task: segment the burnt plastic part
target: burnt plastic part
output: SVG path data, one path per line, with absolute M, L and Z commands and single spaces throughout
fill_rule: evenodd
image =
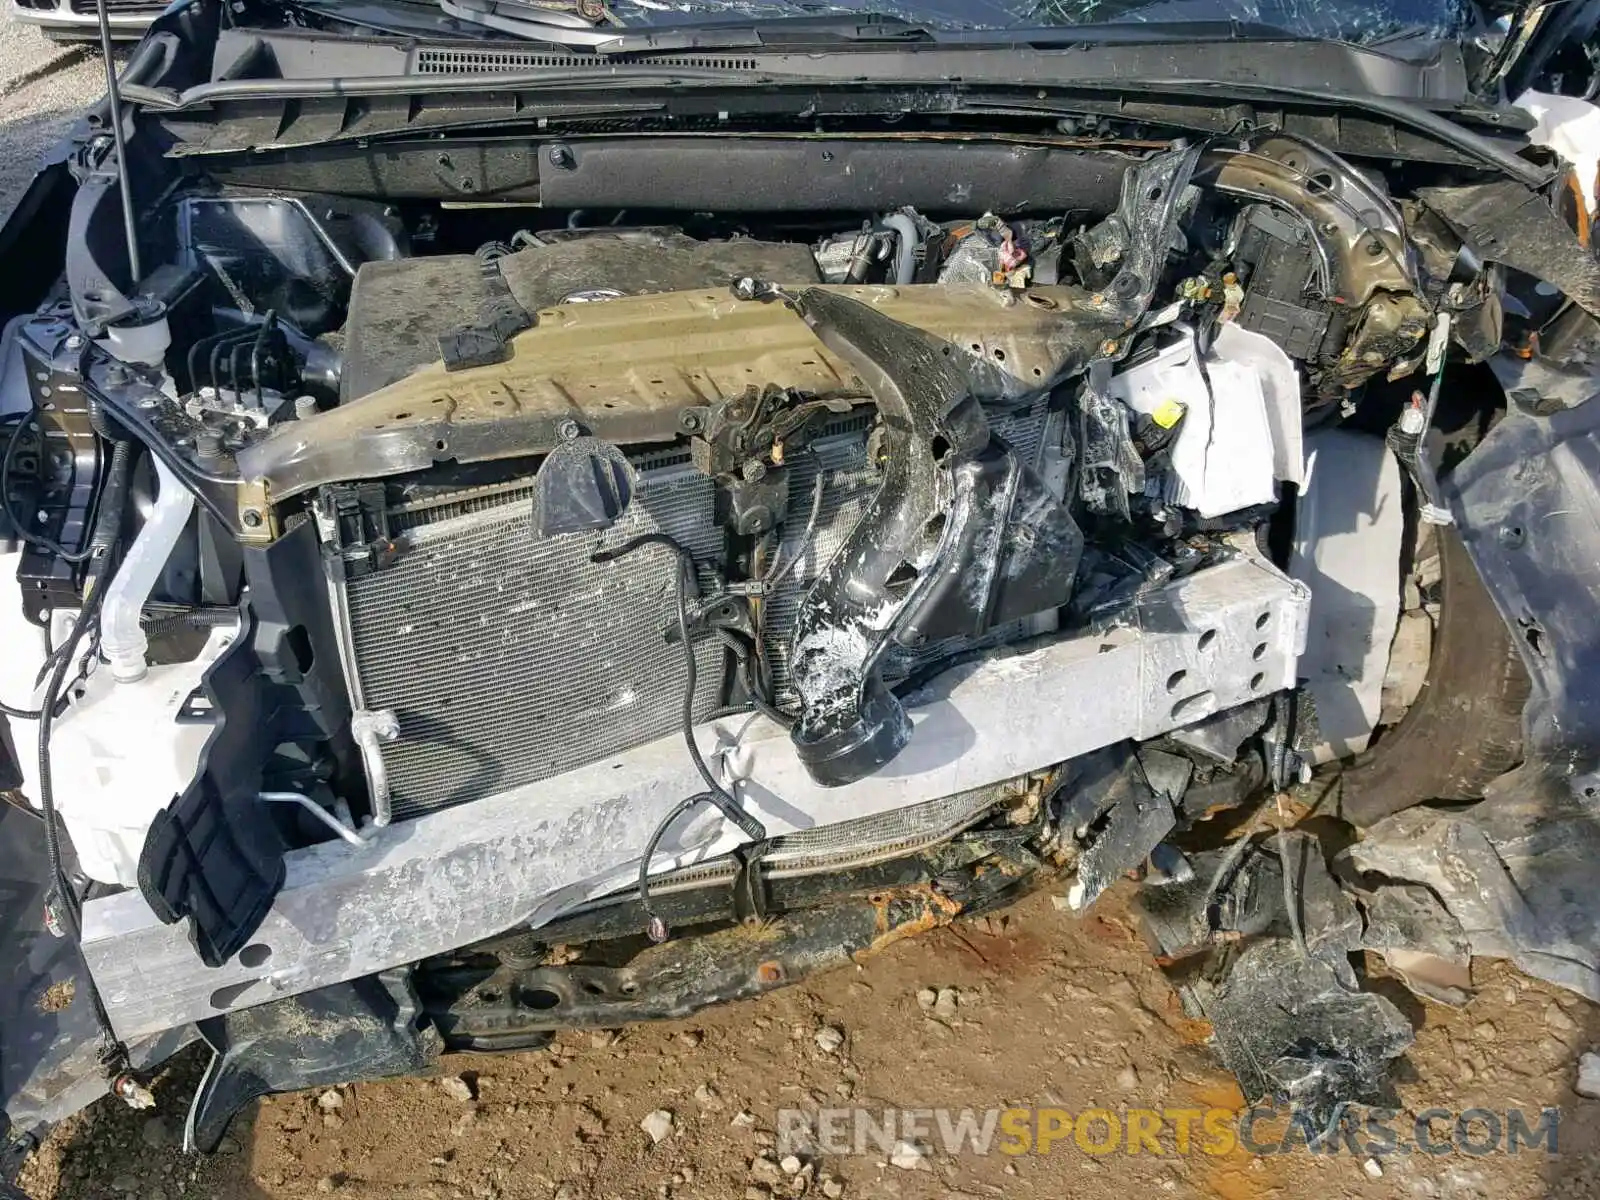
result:
M 1247 739 L 1260 732 L 1270 716 L 1268 699 L 1262 698 L 1217 713 L 1169 735 L 1172 741 L 1222 765 L 1231 766 L 1237 761 L 1240 749 Z
M 261 790 L 309 789 L 329 763 L 334 770 L 355 771 L 346 730 L 350 712 L 331 615 L 323 589 L 305 585 L 320 576 L 318 547 L 313 524 L 303 520 L 270 546 L 245 548 L 244 564 L 249 593 L 243 633 L 209 671 L 203 683 L 217 721 L 194 781 L 153 823 L 138 864 L 140 888 L 153 911 L 166 923 L 191 920 L 190 937 L 203 963 L 219 966 L 249 942 L 283 881 L 286 839 L 271 815 L 275 810 L 257 799 Z
M 510 355 L 509 340 L 514 334 L 532 326 L 536 319 L 516 300 L 501 269 L 500 259 L 479 259 L 478 265 L 483 290 L 474 324 L 443 334 L 439 338 L 440 355 L 447 372 L 485 366 L 505 361 Z
M 440 1047 L 438 1032 L 424 1026 L 408 969 L 400 969 L 358 979 L 230 1013 L 198 1024 L 200 1035 L 214 1053 L 192 1101 L 185 1133 L 186 1149 L 215 1152 L 235 1115 L 249 1102 L 269 1094 L 416 1073 L 435 1060 Z
M 1091 364 L 1078 396 L 1078 446 L 1081 462 L 1078 474 L 1078 492 L 1090 514 L 1128 521 L 1131 515 L 1129 496 L 1142 493 L 1145 485 L 1145 465 L 1133 440 L 1128 409 L 1110 396 L 1107 390 L 1111 372 L 1110 360 L 1100 359 Z
M 1326 867 L 1318 840 L 1302 831 L 1286 831 L 1255 842 L 1195 855 L 1191 879 L 1142 888 L 1136 902 L 1147 938 L 1173 976 L 1188 1015 L 1212 1022 L 1216 1052 L 1237 1078 L 1247 1101 L 1291 1102 L 1309 1117 L 1314 1136 L 1333 1128 L 1344 1105 L 1392 1103 L 1387 1068 L 1414 1039 L 1410 1024 L 1387 998 L 1363 990 L 1348 956 L 1361 947 L 1362 923 L 1358 910 Z
M 987 419 L 972 394 L 967 356 L 951 345 L 844 296 L 809 288 L 795 295 L 792 304 L 824 344 L 856 368 L 877 402 L 881 425 L 882 486 L 802 602 L 796 624 L 791 670 L 802 710 L 791 736 L 812 777 L 823 786 L 840 786 L 864 778 L 896 756 L 910 736 L 909 718 L 881 678 L 881 662 L 892 641 L 911 647 L 936 638 L 983 632 L 993 625 L 1065 604 L 1084 543 L 1069 512 L 1010 449 L 992 438 Z
M 534 480 L 534 526 L 540 537 L 609 528 L 627 509 L 633 494 L 634 471 L 620 449 L 596 438 L 582 437 L 560 444 L 547 455 Z
M 1600 316 L 1600 264 L 1542 194 L 1516 181 L 1502 179 L 1473 185 L 1417 189 L 1417 198 L 1451 227 L 1481 260 L 1501 264 L 1551 284 L 1591 315 Z
M 1361 946 L 1382 954 L 1413 992 L 1435 1002 L 1458 1006 L 1465 1004 L 1472 996 L 1470 967 L 1471 947 L 1458 921 L 1431 890 L 1418 884 L 1386 884 L 1359 898 L 1366 924 Z
M 1122 743 L 1072 761 L 1064 771 L 1056 797 L 1059 825 L 1078 847 L 1077 879 L 1069 897 L 1074 909 L 1082 911 L 1128 870 L 1138 867 L 1175 826 L 1174 804 L 1188 784 L 1188 771 L 1159 790 L 1153 786 L 1146 768 L 1130 743 Z
M 1181 147 L 1156 156 L 1131 169 L 1122 177 L 1119 204 L 1113 215 L 1083 235 L 1073 247 L 1083 277 L 1101 287 L 1112 311 L 1130 320 L 1144 313 L 1158 287 L 1172 247 L 1179 213 L 1186 200 L 1188 186 L 1200 161 L 1201 147 Z

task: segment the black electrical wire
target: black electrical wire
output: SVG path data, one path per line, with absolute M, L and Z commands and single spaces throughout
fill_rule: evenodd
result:
M 785 729 L 793 728 L 796 718 L 778 709 L 760 680 L 756 676 L 755 655 L 752 648 L 737 634 L 730 629 L 718 628 L 712 631 L 734 655 L 739 664 L 747 693 L 750 698 L 747 705 L 737 707 L 760 713 Z
M 101 507 L 88 544 L 94 555 L 84 588 L 83 601 L 71 631 L 56 652 L 56 662 L 43 695 L 38 719 L 38 792 L 44 827 L 47 859 L 59 904 L 59 915 L 73 944 L 82 945 L 81 902 L 65 868 L 60 839 L 59 816 L 55 805 L 50 755 L 50 738 L 76 652 L 84 637 L 94 631 L 91 648 L 98 644 L 100 611 L 103 604 L 130 473 L 131 445 L 118 441 L 114 446 L 102 493 Z M 83 978 L 103 1041 L 102 1061 L 109 1073 L 120 1073 L 128 1068 L 128 1052 L 116 1033 L 91 975 Z M 92 648 L 79 667 L 78 676 L 84 678 L 95 653 Z
M 685 662 L 685 693 L 682 714 L 682 727 L 688 752 L 708 789 L 682 800 L 658 823 L 647 840 L 640 866 L 638 885 L 640 905 L 648 919 L 647 932 L 652 941 L 664 942 L 670 932 L 664 919 L 652 909 L 649 894 L 649 869 L 657 847 L 673 823 L 702 803 L 712 803 L 729 822 L 754 841 L 765 841 L 767 834 L 764 824 L 743 809 L 738 800 L 722 786 L 706 762 L 694 735 L 694 708 L 697 697 L 698 663 L 689 633 L 686 595 L 694 584 L 696 565 L 690 552 L 672 537 L 663 533 L 646 533 L 635 537 L 617 547 L 590 555 L 593 563 L 612 563 L 647 545 L 660 545 L 674 552 L 678 561 L 674 576 L 676 620 Z
M 20 539 L 69 563 L 78 564 L 87 561 L 94 552 L 93 544 L 87 544 L 77 551 L 70 551 L 53 539 L 31 531 L 17 516 L 10 499 L 10 471 L 23 431 L 34 418 L 30 414 L 20 421 L 9 437 L 4 452 L 0 457 L 0 508 Z
M 65 932 L 75 945 L 82 945 L 82 916 L 80 900 L 65 868 L 60 842 L 59 819 L 54 800 L 49 747 L 57 705 L 75 649 L 92 625 L 96 625 L 112 557 L 106 555 L 96 559 L 85 589 L 84 603 L 46 688 L 38 722 L 39 794 L 48 863 L 59 904 L 59 915 L 65 926 Z M 92 976 L 86 973 L 82 977 L 103 1040 L 102 1059 L 109 1073 L 119 1073 L 128 1067 L 128 1052 L 116 1033 Z
M 617 561 L 648 545 L 659 545 L 671 550 L 676 554 L 683 568 L 692 574 L 696 565 L 690 552 L 679 541 L 664 533 L 653 532 L 638 535 L 614 548 L 598 551 L 591 555 L 591 563 L 606 564 Z
M 670 827 L 679 819 L 701 803 L 713 803 L 713 798 L 710 793 L 700 792 L 679 802 L 656 826 L 647 840 L 640 863 L 637 887 L 640 904 L 647 917 L 647 933 L 651 940 L 658 943 L 666 941 L 670 931 L 664 919 L 652 909 L 649 886 L 649 872 L 656 850 Z
M 744 812 L 737 799 L 724 788 L 705 760 L 694 734 L 694 714 L 698 677 L 698 664 L 688 632 L 686 576 L 692 578 L 692 567 L 680 570 L 676 595 L 676 613 L 681 645 L 684 651 L 686 684 L 683 708 L 683 725 L 686 747 L 698 771 L 711 793 L 710 799 L 723 811 L 724 815 L 750 837 L 756 840 L 765 839 L 766 828 L 753 817 Z

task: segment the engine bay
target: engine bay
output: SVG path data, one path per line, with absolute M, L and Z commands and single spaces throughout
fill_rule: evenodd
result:
M 137 294 L 82 289 L 22 325 L 18 345 L 41 367 L 75 357 L 91 333 L 87 378 L 140 440 L 165 449 L 142 466 L 181 509 L 158 521 L 159 499 L 134 545 L 164 561 L 126 596 L 113 587 L 99 647 L 124 685 L 172 669 L 201 707 L 228 703 L 193 677 L 239 640 L 206 635 L 243 602 L 262 667 L 289 693 L 244 753 L 255 834 L 241 859 L 261 867 L 262 847 L 358 832 L 551 779 L 729 712 L 754 711 L 786 729 L 814 784 L 856 785 L 893 762 L 913 735 L 903 698 L 954 665 L 1050 637 L 1106 635 L 1161 588 L 1237 559 L 1266 564 L 1282 491 L 1305 485 L 1303 429 L 1352 412 L 1363 393 L 1408 376 L 1495 315 L 1487 272 L 1463 283 L 1441 219 L 1311 144 L 1281 134 L 1229 149 L 1185 145 L 1125 158 L 1114 208 L 1039 218 L 986 213 L 934 217 L 909 207 L 847 219 L 403 203 L 228 187 L 179 189 L 152 216 L 146 243 L 168 248 Z M 166 809 L 182 765 L 154 774 L 149 798 L 114 832 L 95 824 L 95 803 L 63 805 L 101 882 L 141 887 L 166 916 L 194 915 L 195 829 L 235 786 L 240 764 L 215 739 L 187 797 Z M 57 544 L 92 524 L 95 489 L 73 484 L 90 465 L 34 453 L 26 420 L 11 439 L 11 485 L 40 476 L 36 510 Z M 84 567 L 35 543 L 21 565 L 30 617 L 42 621 L 82 586 Z M 1170 684 L 1169 724 L 1190 724 L 1228 707 L 1200 678 Z M 139 754 L 126 687 L 106 718 L 129 732 L 119 750 L 82 719 L 84 760 Z M 1278 671 L 1259 671 L 1264 643 L 1222 671 L 1264 698 L 1302 649 L 1289 634 Z M 169 662 L 144 633 L 156 611 L 190 632 Z M 687 734 L 692 756 L 725 817 L 740 809 Z M 96 411 L 86 401 L 76 433 L 92 452 Z M 297 816 L 255 803 L 254 793 L 291 797 Z M 1426 456 L 1413 454 L 1412 480 L 1431 496 Z
M 990 209 L 932 203 L 918 144 L 879 144 L 870 170 L 891 175 L 901 147 L 915 200 L 866 209 L 702 211 L 693 192 L 562 205 L 562 173 L 606 178 L 606 138 L 538 142 L 540 203 L 248 186 L 252 166 L 186 171 L 143 214 L 140 267 L 113 261 L 114 196 L 81 181 L 71 219 L 86 235 L 45 304 L 8 325 L 4 369 L 28 399 L 8 436 L 1 490 L 20 534 L 19 605 L 43 642 L 34 682 L 57 761 L 53 800 L 87 886 L 83 950 L 119 1036 L 138 1039 L 221 1014 L 241 1016 L 413 964 L 396 1004 L 420 1004 L 454 1046 L 501 1048 L 568 1024 L 680 1012 L 694 1002 L 650 991 L 650 954 L 688 928 L 755 918 L 825 874 L 872 898 L 914 884 L 918 906 L 866 928 L 808 927 L 798 935 L 852 953 L 898 930 L 1003 901 L 1008 881 L 1065 868 L 1078 911 L 1129 870 L 1186 880 L 1165 839 L 1253 796 L 1278 795 L 1404 714 L 1390 642 L 1428 640 L 1430 597 L 1401 597 L 1414 530 L 1452 523 L 1428 435 L 1444 402 L 1493 407 L 1490 360 L 1512 345 L 1543 353 L 1590 315 L 1538 284 L 1554 267 L 1482 251 L 1480 183 L 1452 168 L 1359 166 L 1306 138 L 1273 132 L 1242 140 L 1122 137 L 1083 152 L 1070 194 Z M 705 984 L 722 999 L 771 984 L 739 957 Z M 1571 221 L 1523 184 L 1541 230 L 1577 244 Z M 588 940 L 608 948 L 572 965 L 547 949 Z M 1326 550 L 1359 526 L 1360 549 Z

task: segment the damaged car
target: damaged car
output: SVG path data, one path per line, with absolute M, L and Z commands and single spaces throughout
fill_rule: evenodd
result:
M 1077 912 L 1130 876 L 1152 948 L 1251 1101 L 1286 1097 L 1322 1111 L 1380 1098 L 1412 1027 L 1365 978 L 1375 955 L 1430 999 L 1461 1002 L 1474 956 L 1495 956 L 1600 1001 L 1600 930 L 1586 896 L 1599 857 L 1593 633 L 1600 538 L 1595 195 L 1598 4 L 905 1 L 875 6 L 488 0 L 182 0 L 165 12 L 0 229 L 0 508 L 4 511 L 0 1083 L 10 1166 L 54 1123 L 108 1093 L 145 1106 L 156 1067 L 196 1041 L 210 1057 L 191 1104 L 186 1145 L 206 1151 L 259 1095 L 424 1070 L 441 1052 L 536 1049 L 559 1030 L 663 1019 L 769 990 L 1050 886 Z

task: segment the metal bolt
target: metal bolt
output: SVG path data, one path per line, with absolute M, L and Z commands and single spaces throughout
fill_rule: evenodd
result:
M 554 145 L 547 150 L 547 161 L 554 167 L 564 170 L 570 170 L 575 168 L 576 164 L 575 156 L 570 148 L 564 145 Z
M 78 334 L 69 334 L 65 340 L 65 347 L 69 350 L 78 350 L 83 346 L 84 340 L 82 336 Z
M 199 458 L 207 460 L 219 458 L 222 454 L 224 445 L 222 435 L 214 430 L 204 430 L 196 434 L 194 444 L 196 453 Z M 248 525 L 248 514 L 246 514 L 246 522 Z
M 680 415 L 680 425 L 687 432 L 692 433 L 698 431 L 701 427 L 701 420 L 698 414 L 690 412 L 685 412 Z
M 264 518 L 260 510 L 253 508 L 246 508 L 241 515 L 241 520 L 244 526 L 251 529 L 259 528 L 263 524 Z
M 319 409 L 315 397 L 308 395 L 297 396 L 294 402 L 294 414 L 297 419 L 305 419 L 318 415 Z
M 581 428 L 575 420 L 568 418 L 557 423 L 556 431 L 558 436 L 562 441 L 571 442 L 577 440 L 581 435 Z

